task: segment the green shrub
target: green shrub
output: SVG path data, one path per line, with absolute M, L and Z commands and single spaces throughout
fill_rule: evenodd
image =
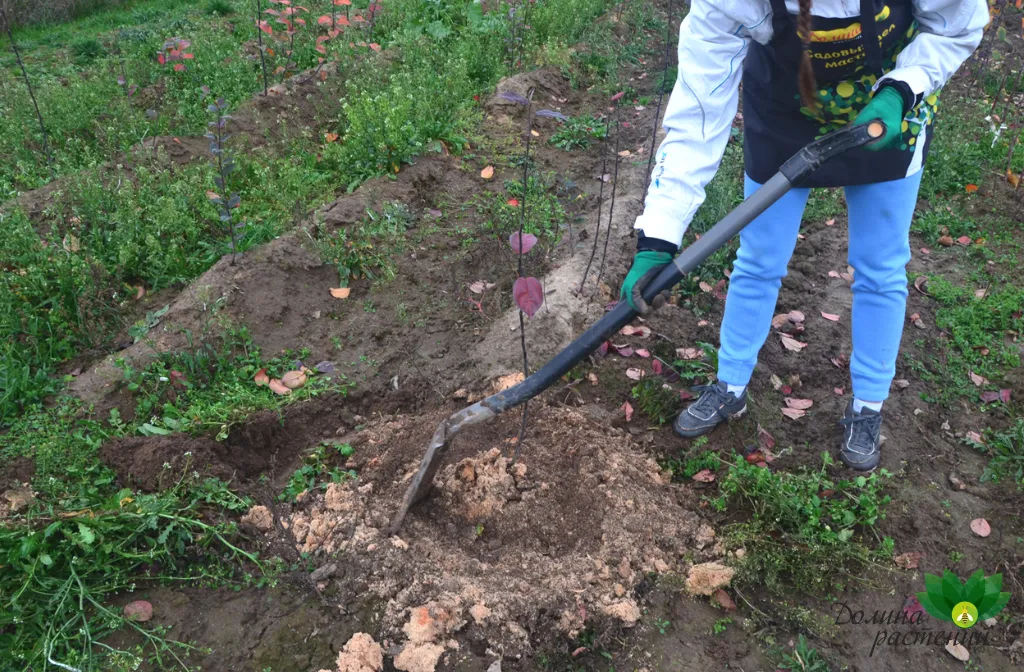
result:
M 70 44 L 70 53 L 73 61 L 79 65 L 86 65 L 107 53 L 101 44 L 96 38 L 81 38 Z

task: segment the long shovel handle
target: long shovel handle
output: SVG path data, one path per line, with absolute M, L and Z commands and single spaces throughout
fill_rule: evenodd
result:
M 851 149 L 866 145 L 884 136 L 886 127 L 879 120 L 868 124 L 848 127 L 832 133 L 803 148 L 749 198 L 728 214 L 666 266 L 642 291 L 643 298 L 649 302 L 657 295 L 675 285 L 791 189 L 801 183 L 825 162 Z M 485 421 L 536 396 L 546 389 L 637 316 L 637 312 L 623 300 L 558 354 L 519 384 L 488 397 L 454 414 L 439 426 L 423 459 L 420 468 L 411 481 L 402 505 L 392 522 L 392 534 L 397 530 L 409 508 L 425 497 L 452 437 L 464 427 Z

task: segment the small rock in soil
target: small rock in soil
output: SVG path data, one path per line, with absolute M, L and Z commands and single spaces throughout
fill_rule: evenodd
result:
M 357 633 L 352 636 L 338 656 L 337 663 L 337 672 L 377 672 L 383 669 L 383 652 L 381 646 L 367 633 Z M 332 672 L 327 670 L 320 670 L 320 672 Z
M 436 644 L 415 644 L 409 643 L 394 660 L 395 668 L 404 672 L 434 672 L 441 656 L 444 652 L 444 647 Z
M 23 487 L 9 489 L 3 493 L 3 498 L 8 502 L 11 513 L 17 513 L 28 508 L 35 499 L 35 496 L 31 489 Z
M 709 562 L 696 565 L 692 567 L 686 580 L 686 587 L 691 594 L 709 596 L 719 589 L 729 585 L 735 573 L 735 569 L 728 567 L 716 562 Z
M 967 486 L 962 480 L 955 472 L 951 472 L 948 476 L 948 480 L 949 484 L 952 489 L 961 491 L 966 490 Z
M 126 619 L 141 622 L 145 622 L 151 620 L 153 615 L 153 608 L 151 603 L 147 601 L 135 601 L 126 605 L 123 609 L 123 614 Z
M 322 580 L 329 578 L 335 574 L 337 570 L 337 564 L 331 563 L 314 570 L 310 575 L 310 578 L 312 582 L 316 583 Z
M 250 525 L 260 531 L 265 532 L 270 531 L 273 527 L 273 516 L 268 507 L 262 505 L 258 505 L 253 507 L 242 517 L 240 522 L 244 525 Z
M 624 627 L 632 627 L 640 620 L 641 612 L 635 601 L 631 600 L 624 600 L 607 605 L 601 606 L 602 613 L 621 621 Z
M 995 617 L 991 617 L 983 620 L 982 622 L 985 627 L 990 628 L 994 627 L 999 623 Z

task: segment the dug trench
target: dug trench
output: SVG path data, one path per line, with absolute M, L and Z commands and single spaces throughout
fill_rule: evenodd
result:
M 101 455 L 126 485 L 148 491 L 170 486 L 189 470 L 230 480 L 262 504 L 241 521 L 251 549 L 299 566 L 273 589 L 229 591 L 152 589 L 156 624 L 210 652 L 191 659 L 209 669 L 332 669 L 338 652 L 355 632 L 371 633 L 401 669 L 432 670 L 435 666 L 486 669 L 498 658 L 510 669 L 537 669 L 543 657 L 586 653 L 575 642 L 598 636 L 602 642 L 638 625 L 654 575 L 693 577 L 691 590 L 707 595 L 732 573 L 718 562 L 725 555 L 687 486 L 673 485 L 623 428 L 611 426 L 599 405 L 582 412 L 559 403 L 555 393 L 533 403 L 519 461 L 510 463 L 520 425 L 517 412 L 459 438 L 438 477 L 436 491 L 412 513 L 397 537 L 385 531 L 437 423 L 463 405 L 515 379 L 520 357 L 518 314 L 508 308 L 514 257 L 500 240 L 483 240 L 461 254 L 444 219 L 428 212 L 445 201 L 463 202 L 471 191 L 490 188 L 458 159 L 441 157 L 420 160 L 391 180 L 376 180 L 326 206 L 318 215 L 330 226 L 350 226 L 367 210 L 395 200 L 437 221 L 438 231 L 399 260 L 395 280 L 381 287 L 357 280 L 347 304 L 330 297 L 333 271 L 307 249 L 302 230 L 286 235 L 235 262 L 221 261 L 172 302 L 158 332 L 117 355 L 135 363 L 183 345 L 183 329 L 200 331 L 213 301 L 232 319 L 250 326 L 254 342 L 270 353 L 304 344 L 312 360 L 324 358 L 355 365 L 344 371 L 357 385 L 346 395 L 331 394 L 272 413 L 264 412 L 231 429 L 224 441 L 179 435 L 120 439 L 102 446 Z M 535 160 L 582 183 L 582 225 L 541 259 L 546 306 L 527 324 L 527 345 L 535 363 L 554 355 L 603 312 L 632 252 L 631 225 L 639 211 L 647 164 L 642 130 L 624 129 L 623 146 L 633 146 L 640 158 L 620 164 L 608 259 L 595 261 L 583 294 L 578 291 L 593 243 L 604 244 L 610 205 L 606 192 L 600 236 L 596 236 L 598 161 L 541 147 Z M 356 450 L 341 467 L 355 471 L 356 480 L 305 494 L 298 503 L 283 505 L 275 499 L 302 458 L 322 442 L 347 443 Z M 600 104 L 588 97 L 570 102 L 567 82 L 549 70 L 505 80 L 498 88 L 523 94 L 534 87 L 538 102 L 568 111 Z M 91 365 L 73 384 L 78 395 L 100 407 L 115 402 L 129 415 L 113 360 Z M 522 132 L 522 113 L 494 101 L 488 123 L 507 136 Z M 468 283 L 494 279 L 493 303 L 476 313 L 465 300 Z M 416 306 L 422 327 L 401 321 L 395 306 Z M 650 127 L 655 120 L 640 117 L 637 128 Z M 357 302 L 372 302 L 375 311 L 364 311 Z M 340 352 L 332 337 L 347 336 Z

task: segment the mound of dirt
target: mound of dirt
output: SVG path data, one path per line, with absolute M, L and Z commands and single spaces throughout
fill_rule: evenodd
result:
M 576 636 L 586 627 L 633 627 L 641 616 L 636 593 L 646 573 L 685 573 L 691 562 L 720 558 L 722 549 L 705 543 L 710 530 L 690 507 L 686 490 L 666 480 L 658 468 L 623 431 L 601 426 L 573 409 L 549 407 L 535 411 L 519 462 L 512 464 L 511 455 L 519 420 L 514 413 L 462 436 L 436 478 L 433 494 L 411 512 L 398 536 L 388 537 L 388 525 L 440 416 L 384 418 L 362 430 L 355 460 L 363 466 L 357 481 L 330 484 L 325 492 L 305 495 L 295 509 L 282 516 L 282 525 L 297 551 L 318 556 L 345 553 L 332 580 L 319 587 L 345 605 L 372 596 L 383 608 L 381 633 L 398 643 L 389 649 L 399 669 L 431 671 L 457 637 L 469 637 L 507 655 L 529 651 L 541 641 Z
M 571 90 L 570 82 L 557 68 L 544 68 L 504 78 L 497 83 L 495 95 L 486 102 L 485 108 L 489 114 L 504 114 L 514 116 L 524 109 L 520 104 L 502 97 L 501 93 L 510 93 L 527 98 L 531 89 L 535 92 L 533 101 L 545 104 L 564 102 Z

